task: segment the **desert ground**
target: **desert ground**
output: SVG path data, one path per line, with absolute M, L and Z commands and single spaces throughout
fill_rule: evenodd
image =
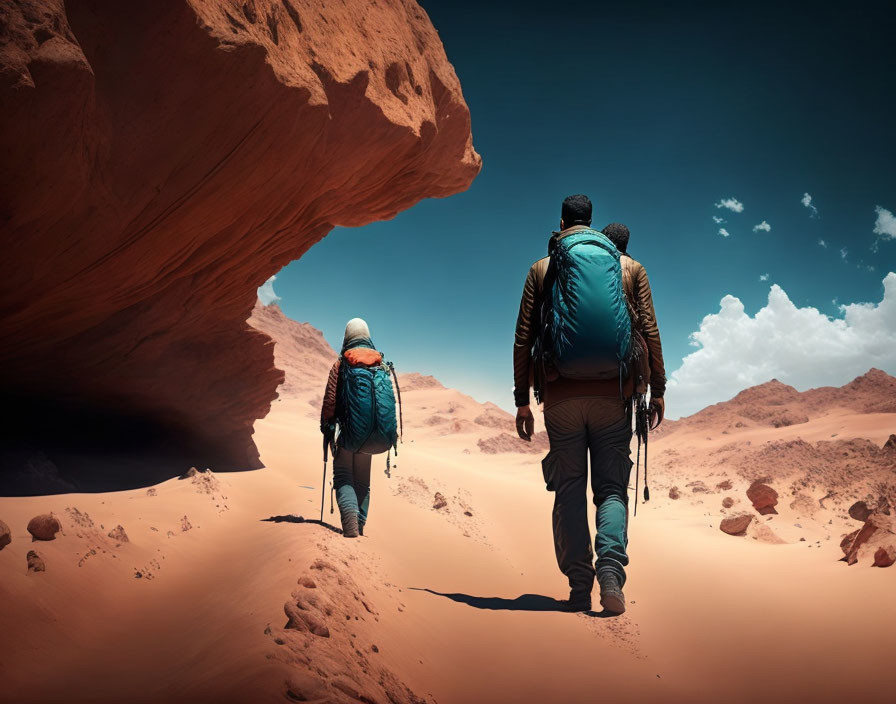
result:
M 1 498 L 0 518 L 11 530 L 11 543 L 0 549 L 0 702 L 242 702 L 283 701 L 452 702 L 629 701 L 633 702 L 786 701 L 893 701 L 892 667 L 896 650 L 896 570 L 872 566 L 877 549 L 896 538 L 886 526 L 886 491 L 893 489 L 896 449 L 883 448 L 896 424 L 896 412 L 857 412 L 875 407 L 887 374 L 851 391 L 830 390 L 836 407 L 787 393 L 794 425 L 767 425 L 768 388 L 669 425 L 650 443 L 652 497 L 630 521 L 629 611 L 620 617 L 560 612 L 567 587 L 555 564 L 550 526 L 551 494 L 545 491 L 539 465 L 546 443 L 541 434 L 530 447 L 513 438 L 510 414 L 416 374 L 401 375 L 405 437 L 388 478 L 384 457 L 374 457 L 371 517 L 364 538 L 343 539 L 327 491 L 323 525 L 319 520 L 323 464 L 316 416 L 327 369 L 336 355 L 315 329 L 288 321 L 275 306 L 256 308 L 251 322 L 276 338 L 275 358 L 287 377 L 271 413 L 255 429 L 264 469 L 241 472 L 187 471 L 183 477 L 128 491 Z M 847 512 L 859 498 L 883 525 L 847 566 L 840 538 L 864 526 Z M 777 513 L 759 513 L 745 493 L 757 477 L 778 491 Z M 26 528 L 32 516 L 52 512 L 63 528 L 52 541 L 33 541 Z M 718 529 L 724 517 L 751 515 L 745 533 L 732 536 Z M 26 555 L 34 549 L 46 569 L 31 570 Z

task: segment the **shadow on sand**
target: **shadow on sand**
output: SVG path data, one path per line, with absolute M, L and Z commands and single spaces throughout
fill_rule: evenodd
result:
M 333 532 L 341 535 L 342 531 L 328 523 L 322 521 L 318 519 L 306 519 L 302 516 L 290 515 L 280 515 L 276 516 L 271 516 L 260 520 L 264 522 L 283 523 L 308 524 L 321 526 Z
M 422 591 L 479 609 L 490 610 L 524 611 L 541 612 L 566 612 L 566 602 L 542 595 L 536 594 L 524 594 L 514 599 L 495 597 L 487 597 L 475 596 L 462 593 L 441 593 L 431 589 L 410 587 L 411 590 Z M 587 611 L 582 613 L 587 616 L 597 618 L 603 618 L 612 617 L 616 615 L 608 612 Z

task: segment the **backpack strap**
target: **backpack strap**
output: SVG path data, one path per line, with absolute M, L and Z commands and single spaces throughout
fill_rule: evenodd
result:
M 399 410 L 399 427 L 400 431 L 399 435 L 400 439 L 403 435 L 403 427 L 402 408 L 400 388 L 394 366 L 390 361 L 387 364 L 392 375 L 397 393 L 398 406 Z M 397 454 L 397 447 L 396 449 L 396 456 Z

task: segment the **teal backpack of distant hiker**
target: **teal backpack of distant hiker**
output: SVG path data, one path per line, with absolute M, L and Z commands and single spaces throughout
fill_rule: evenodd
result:
M 400 407 L 400 389 L 399 394 L 399 416 L 396 418 L 396 400 L 392 384 L 393 378 L 398 391 L 397 377 L 391 363 L 385 362 L 381 353 L 374 349 L 359 346 L 345 351 L 340 360 L 336 413 L 339 430 L 337 445 L 351 452 L 373 455 L 396 449 L 399 437 Z
M 632 322 L 623 288 L 620 254 L 612 242 L 601 232 L 585 228 L 563 236 L 554 235 L 549 242 L 550 262 L 545 276 L 539 333 L 535 345 L 536 368 L 542 378 L 558 375 L 569 379 L 592 380 L 619 378 L 621 383 L 628 376 L 632 353 Z

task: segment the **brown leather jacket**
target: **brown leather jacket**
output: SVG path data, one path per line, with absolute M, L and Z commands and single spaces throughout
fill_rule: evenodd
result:
M 335 423 L 337 394 L 338 377 L 340 366 L 340 361 L 338 358 L 330 370 L 321 408 L 321 426 L 331 425 Z
M 642 394 L 649 384 L 652 398 L 663 397 L 666 381 L 661 342 L 648 278 L 644 267 L 628 255 L 621 257 L 623 288 L 630 306 L 635 326 L 635 334 L 642 339 L 646 352 L 636 362 L 634 373 L 623 383 L 623 396 L 630 397 L 635 390 Z M 549 262 L 548 256 L 532 264 L 525 282 L 516 327 L 514 347 L 514 394 L 516 407 L 529 405 L 530 394 L 529 390 L 533 382 L 534 368 L 531 352 L 535 339 L 543 294 L 543 285 Z M 571 397 L 618 395 L 620 391 L 618 379 L 586 381 L 561 378 L 544 383 L 544 401 L 547 406 Z M 586 228 L 582 226 L 573 226 L 562 231 L 560 237 Z

